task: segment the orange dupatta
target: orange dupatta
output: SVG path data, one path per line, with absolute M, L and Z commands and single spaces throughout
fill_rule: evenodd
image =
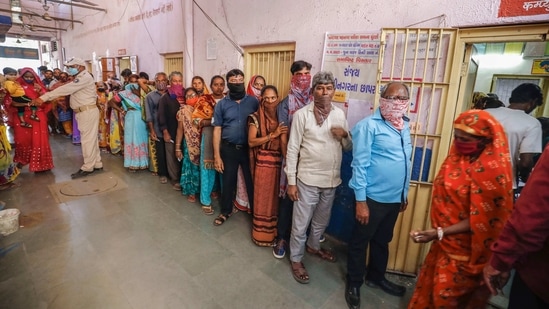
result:
M 462 155 L 453 144 L 450 152 L 442 165 L 434 182 L 431 215 L 431 222 L 433 227 L 447 227 L 469 218 L 471 232 L 445 236 L 439 243 L 443 251 L 451 257 L 468 263 L 466 271 L 472 274 L 479 274 L 491 255 L 490 246 L 500 233 L 513 207 L 513 196 L 511 164 L 506 135 L 502 126 L 487 112 L 480 110 L 471 110 L 463 113 L 454 121 L 455 128 L 477 136 L 482 136 L 492 139 L 476 160 L 470 162 L 471 157 Z

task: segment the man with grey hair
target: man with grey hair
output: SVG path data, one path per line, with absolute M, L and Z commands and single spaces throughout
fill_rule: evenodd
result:
M 409 88 L 400 82 L 392 82 L 385 87 L 381 95 L 379 108 L 371 115 L 358 122 L 352 130 L 353 147 L 352 176 L 348 186 L 354 190 L 356 199 L 355 212 L 355 221 L 351 238 L 348 245 L 347 278 L 345 297 L 349 308 L 360 308 L 360 287 L 363 283 L 366 270 L 366 248 L 370 245 L 369 262 L 366 275 L 366 283 L 369 287 L 380 288 L 386 293 L 397 296 L 403 296 L 406 288 L 388 281 L 385 277 L 388 260 L 388 244 L 392 239 L 394 226 L 399 213 L 407 208 L 407 197 L 411 173 L 411 144 L 409 120 L 405 115 L 409 105 Z
M 177 118 L 177 114 L 180 108 L 180 104 L 184 104 L 184 98 L 183 77 L 182 72 L 174 71 L 169 74 L 169 87 L 166 92 L 161 97 L 158 102 L 158 107 L 157 116 L 159 133 L 163 134 L 156 137 L 163 140 L 165 149 L 165 156 L 168 178 L 169 176 L 173 190 L 181 191 L 180 179 L 181 177 L 181 163 L 177 158 L 175 153 L 177 150 L 182 151 L 181 145 L 177 145 L 174 141 L 176 136 L 178 124 Z
M 302 261 L 305 249 L 309 253 L 331 262 L 335 262 L 336 258 L 332 251 L 320 247 L 320 238 L 329 223 L 336 187 L 341 183 L 340 172 L 342 157 L 342 150 L 351 150 L 352 144 L 344 112 L 340 109 L 334 107 L 331 102 L 335 91 L 335 79 L 331 72 L 321 71 L 312 78 L 312 86 L 313 102 L 295 112 L 287 148 L 287 164 L 285 169 L 288 179 L 288 187 L 287 194 L 294 203 L 291 235 L 290 240 L 290 260 L 293 277 L 300 283 L 309 283 L 309 276 Z M 311 227 L 308 239 L 306 233 L 309 222 Z

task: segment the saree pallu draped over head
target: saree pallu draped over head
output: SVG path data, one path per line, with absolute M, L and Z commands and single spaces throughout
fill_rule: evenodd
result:
M 454 122 L 454 127 L 472 135 L 484 137 L 491 140 L 476 159 L 463 155 L 452 145 L 449 154 L 442 165 L 434 183 L 431 216 L 432 227 L 448 227 L 468 218 L 470 222 L 471 233 L 465 233 L 449 235 L 439 242 L 441 249 L 450 256 L 468 262 L 465 271 L 471 274 L 480 274 L 491 254 L 490 246 L 500 233 L 513 207 L 513 198 L 512 177 L 510 157 L 507 140 L 503 127 L 487 112 L 480 110 L 471 110 L 461 114 Z
M 28 67 L 24 67 L 20 71 L 19 77 L 15 80 L 23 87 L 26 96 L 31 99 L 35 99 L 39 97 L 43 94 L 47 92 L 47 90 L 37 74 L 34 71 L 34 70 Z M 34 81 L 33 84 L 29 84 L 24 80 L 23 75 L 27 73 L 31 73 L 34 77 Z M 38 108 L 43 110 L 46 114 L 51 108 L 51 104 L 44 104 Z M 35 89 L 35 84 L 39 90 Z
M 252 232 L 252 239 L 254 243 L 260 246 L 270 246 L 276 237 L 277 227 L 278 201 L 280 174 L 282 162 L 280 139 L 276 138 L 262 145 L 256 147 L 250 148 L 250 163 L 254 187 L 262 189 L 254 191 L 253 227 Z M 265 110 L 262 103 L 257 112 L 249 116 L 248 123 L 257 127 L 257 137 L 264 137 L 275 131 L 278 126 L 278 122 L 269 123 L 265 114 Z
M 203 94 L 205 95 L 200 96 L 192 114 L 193 123 L 197 128 L 201 120 L 210 120 L 212 119 L 216 102 L 212 95 L 208 94 Z M 202 128 L 202 137 L 203 141 L 202 160 L 206 169 L 214 169 L 213 137 L 213 127 L 207 126 Z
M 259 101 L 261 97 L 261 90 L 259 89 L 257 89 L 253 86 L 258 75 L 253 75 L 255 76 L 252 76 L 247 86 L 247 88 L 246 93 L 251 96 L 256 97 Z

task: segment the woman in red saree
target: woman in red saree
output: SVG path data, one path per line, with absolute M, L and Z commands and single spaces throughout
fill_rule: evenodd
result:
M 277 89 L 273 86 L 269 85 L 263 88 L 261 92 L 262 99 L 258 111 L 250 115 L 248 119 L 249 128 L 248 137 L 248 141 L 250 148 L 250 165 L 255 188 L 254 199 L 252 240 L 259 246 L 271 246 L 276 238 L 278 209 L 279 200 L 278 199 L 280 176 L 280 171 L 282 159 L 281 144 L 281 135 L 288 134 L 288 127 L 282 123 L 278 123 L 277 110 L 277 106 L 279 102 Z
M 51 107 L 50 104 L 44 104 L 37 109 L 36 114 L 40 120 L 31 122 L 30 118 L 31 112 L 30 107 L 22 103 L 11 102 L 10 112 L 14 127 L 14 133 L 15 151 L 14 160 L 20 167 L 29 164 L 29 171 L 34 172 L 48 171 L 54 167 L 51 149 L 49 144 L 48 127 L 46 114 Z M 35 99 L 46 92 L 46 88 L 40 80 L 36 73 L 30 68 L 27 67 L 20 70 L 20 76 L 17 80 L 25 90 L 25 95 L 31 99 Z M 16 105 L 25 106 L 24 120 L 33 124 L 33 128 L 23 128 L 17 115 Z
M 425 231 L 411 231 L 410 236 L 415 243 L 433 242 L 420 272 L 415 291 L 407 308 L 485 308 L 490 295 L 488 289 L 482 282 L 482 271 L 491 256 L 490 246 L 500 233 L 513 207 L 513 196 L 510 160 L 506 136 L 502 127 L 489 113 L 481 110 L 472 110 L 462 113 L 454 122 L 454 142 L 434 181 L 433 194 L 431 206 L 431 224 L 433 228 Z

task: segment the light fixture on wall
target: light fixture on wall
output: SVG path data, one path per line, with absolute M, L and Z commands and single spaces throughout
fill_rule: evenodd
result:
M 50 8 L 47 4 L 47 1 L 45 0 L 44 3 L 43 7 L 45 11 L 45 12 L 42 16 L 43 19 L 47 21 L 50 21 L 54 19 L 48 14 L 49 7 Z

